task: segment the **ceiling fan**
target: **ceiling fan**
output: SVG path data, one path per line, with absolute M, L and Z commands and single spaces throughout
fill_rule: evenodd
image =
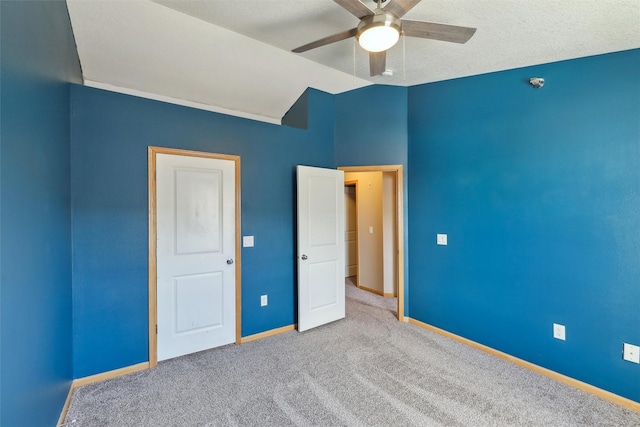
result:
M 361 47 L 369 52 L 370 64 L 370 76 L 382 75 L 386 67 L 386 50 L 395 45 L 401 35 L 465 44 L 476 32 L 475 28 L 462 27 L 428 22 L 405 20 L 399 19 L 422 0 L 390 0 L 384 7 L 380 5 L 388 0 L 373 0 L 378 4 L 374 11 L 370 9 L 358 0 L 333 0 L 361 21 L 357 27 L 309 43 L 292 50 L 292 52 L 300 53 L 329 44 L 350 38 L 355 37 Z

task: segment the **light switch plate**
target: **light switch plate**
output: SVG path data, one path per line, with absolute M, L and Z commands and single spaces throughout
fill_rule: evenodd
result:
M 373 234 L 374 232 L 374 228 L 373 226 L 369 226 L 369 234 Z
M 261 306 L 267 306 L 268 304 L 268 296 L 266 295 L 261 295 Z
M 447 234 L 437 234 L 437 244 L 440 245 L 447 245 Z
M 254 245 L 254 236 L 243 236 L 243 247 L 253 247 Z
M 566 340 L 566 333 L 565 326 L 563 325 L 554 323 L 553 326 L 553 334 L 554 338 L 561 340 Z
M 635 363 L 640 364 L 640 346 L 632 345 L 633 344 L 623 343 L 623 359 L 627 361 Z

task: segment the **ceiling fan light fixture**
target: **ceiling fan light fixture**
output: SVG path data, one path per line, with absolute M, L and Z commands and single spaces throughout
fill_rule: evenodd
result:
M 396 44 L 399 39 L 401 30 L 401 21 L 391 13 L 382 11 L 378 9 L 374 15 L 364 18 L 357 27 L 357 32 L 356 37 L 361 47 L 370 52 L 381 52 L 387 50 Z

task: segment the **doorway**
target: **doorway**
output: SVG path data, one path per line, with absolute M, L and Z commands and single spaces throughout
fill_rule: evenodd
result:
M 236 156 L 154 147 L 148 147 L 149 197 L 149 366 L 155 367 L 158 361 L 234 342 L 240 343 L 240 323 L 240 158 Z
M 407 321 L 404 317 L 404 245 L 403 216 L 403 167 L 398 165 L 338 167 L 345 172 L 345 188 L 355 184 L 356 209 L 358 221 L 357 277 L 355 283 L 357 287 L 385 296 L 397 296 L 397 318 L 401 321 Z M 377 195 L 365 198 L 362 193 L 368 191 Z M 367 210 L 371 212 L 367 219 L 363 219 Z M 365 265 L 366 259 L 376 260 Z M 345 271 L 345 276 L 350 272 Z

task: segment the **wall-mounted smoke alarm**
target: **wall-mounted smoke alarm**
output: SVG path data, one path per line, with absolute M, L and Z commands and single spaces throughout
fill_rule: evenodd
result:
M 529 83 L 535 88 L 542 88 L 545 82 L 544 78 L 534 77 L 532 78 L 530 78 Z

